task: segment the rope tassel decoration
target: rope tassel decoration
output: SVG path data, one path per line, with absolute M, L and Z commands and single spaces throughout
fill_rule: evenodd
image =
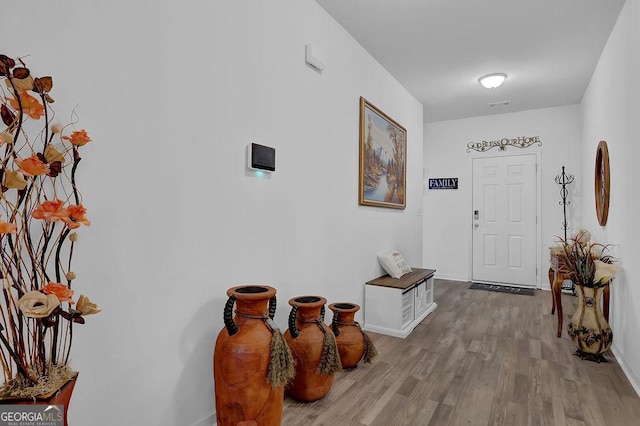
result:
M 318 324 L 320 329 L 324 332 L 322 353 L 319 364 L 317 369 L 317 373 L 323 375 L 331 375 L 337 372 L 342 371 L 342 367 L 336 340 L 333 333 L 329 333 L 323 328 L 321 324 Z
M 272 336 L 270 346 L 270 359 L 267 376 L 267 382 L 274 388 L 287 384 L 295 375 L 295 363 L 289 347 L 286 342 L 281 332 L 271 319 L 267 319 L 265 322 L 272 332 Z

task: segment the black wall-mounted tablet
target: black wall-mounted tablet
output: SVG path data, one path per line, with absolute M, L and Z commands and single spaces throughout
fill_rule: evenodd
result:
M 275 148 L 270 147 L 254 143 L 251 143 L 249 149 L 249 168 L 257 170 L 271 171 L 271 172 L 275 171 Z

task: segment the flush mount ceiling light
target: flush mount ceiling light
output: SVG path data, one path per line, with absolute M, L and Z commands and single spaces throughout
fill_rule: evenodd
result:
M 507 74 L 503 73 L 491 73 L 493 74 L 488 74 L 481 77 L 479 79 L 480 84 L 486 88 L 491 89 L 499 87 L 503 83 L 507 76 Z

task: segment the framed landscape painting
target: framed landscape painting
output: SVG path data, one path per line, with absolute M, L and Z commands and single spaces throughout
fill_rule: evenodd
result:
M 363 205 L 402 209 L 406 208 L 406 154 L 407 142 L 406 129 L 399 124 L 365 99 L 360 97 L 360 150 L 359 173 L 359 204 Z

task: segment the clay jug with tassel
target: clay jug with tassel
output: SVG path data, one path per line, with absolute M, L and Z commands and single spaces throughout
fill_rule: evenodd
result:
M 359 305 L 352 303 L 334 303 L 329 305 L 329 309 L 333 312 L 333 318 L 331 327 L 336 337 L 341 363 L 343 369 L 349 369 L 356 368 L 358 363 L 362 361 L 368 364 L 377 354 L 374 344 L 355 319 L 355 313 L 360 309 Z
M 295 376 L 286 389 L 289 395 L 298 400 L 308 402 L 319 400 L 328 393 L 333 383 L 335 373 L 341 370 L 340 360 L 334 334 L 330 328 L 324 323 L 324 310 L 326 298 L 318 296 L 304 296 L 290 299 L 289 303 L 292 307 L 289 317 L 289 326 L 284 336 L 295 361 Z
M 292 357 L 281 333 L 272 321 L 276 307 L 276 291 L 272 286 L 235 286 L 227 291 L 229 297 L 224 310 L 224 327 L 220 332 L 216 341 L 214 352 L 214 376 L 217 424 L 221 426 L 244 424 L 271 425 L 276 426 L 281 424 L 285 383 L 293 377 L 294 370 Z M 236 314 L 233 318 L 234 302 L 236 306 Z

